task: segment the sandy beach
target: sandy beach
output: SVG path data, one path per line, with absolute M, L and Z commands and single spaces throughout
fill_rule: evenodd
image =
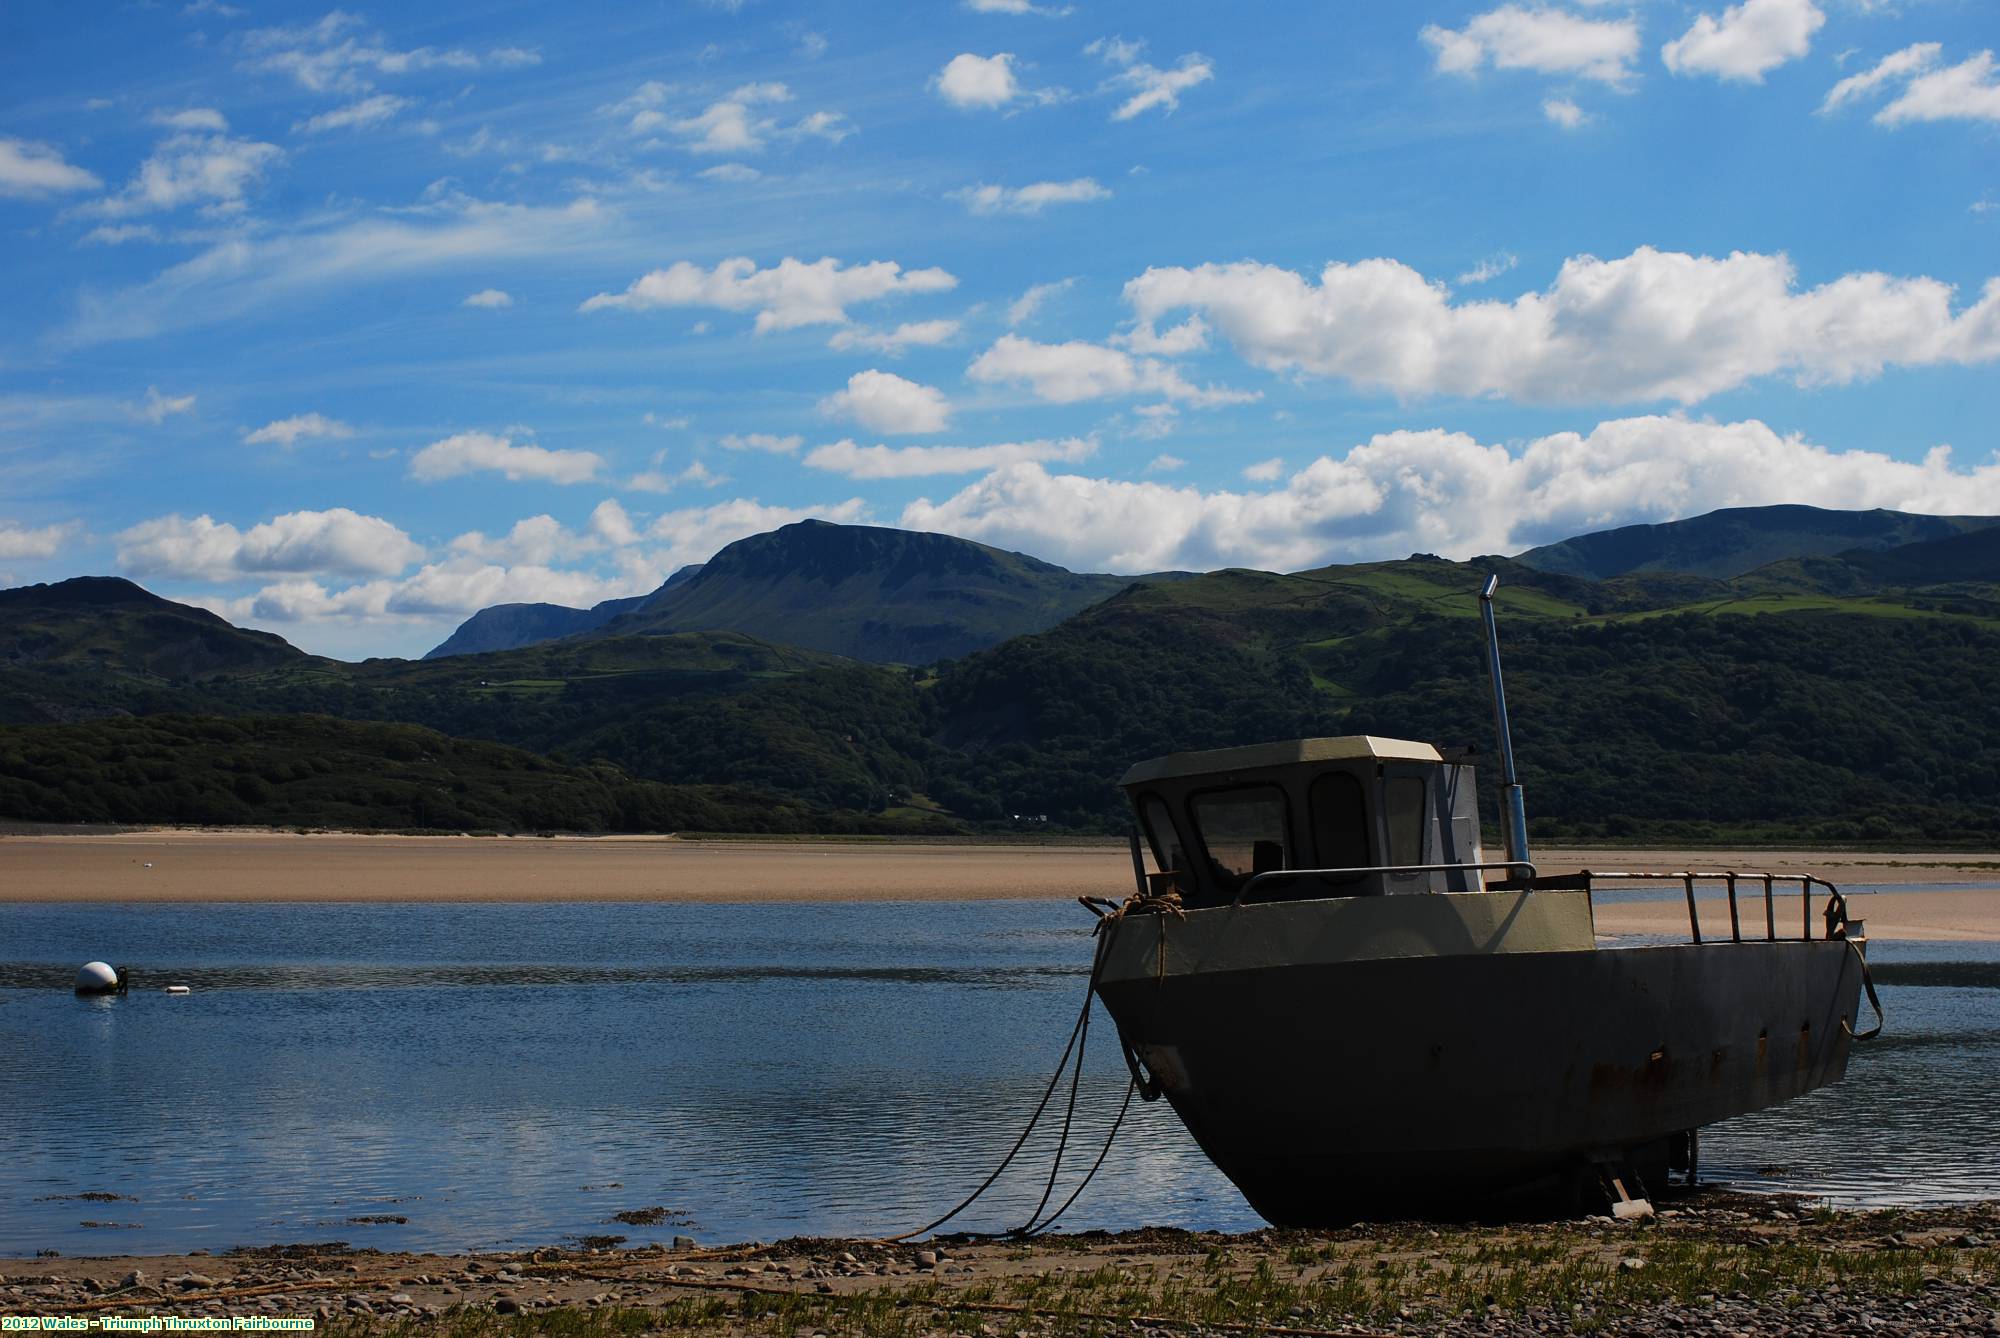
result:
M 1128 854 L 1118 844 L 928 844 L 877 842 L 688 841 L 671 838 L 410 837 L 344 834 L 174 830 L 84 835 L 0 836 L 0 902 L 539 901 L 680 901 L 697 902 L 954 900 L 1127 895 L 1132 884 Z M 1875 939 L 2000 940 L 2000 854 L 1542 849 L 1536 855 L 1545 874 L 1587 869 L 1811 870 L 1848 889 L 1881 888 L 1851 897 Z M 1599 902 L 1597 924 L 1602 934 L 1679 934 L 1688 927 L 1684 903 L 1672 895 L 1658 901 Z M 1703 897 L 1703 933 L 1716 937 L 1729 933 L 1726 903 Z M 1762 932 L 1761 888 L 1744 887 L 1741 913 L 1746 934 Z M 1801 923 L 1797 885 L 1779 892 L 1777 918 L 1782 933 Z

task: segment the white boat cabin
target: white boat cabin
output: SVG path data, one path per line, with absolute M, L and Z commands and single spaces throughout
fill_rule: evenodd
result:
M 1190 909 L 1236 902 L 1485 890 L 1480 871 L 1468 868 L 1399 872 L 1417 866 L 1482 864 L 1473 766 L 1429 744 L 1368 736 L 1344 736 L 1175 754 L 1135 764 L 1122 779 L 1163 884 L 1170 881 Z

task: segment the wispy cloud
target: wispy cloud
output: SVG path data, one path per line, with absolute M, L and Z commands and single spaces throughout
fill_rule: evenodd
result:
M 51 145 L 0 136 L 0 197 L 35 198 L 100 189 L 103 183 L 95 174 L 66 162 L 59 151 Z
M 315 291 L 409 274 L 489 265 L 495 259 L 550 254 L 574 255 L 593 244 L 608 221 L 611 211 L 587 198 L 566 206 L 537 207 L 458 200 L 423 215 L 398 217 L 367 216 L 284 234 L 230 237 L 135 287 L 110 292 L 84 291 L 77 318 L 61 333 L 64 341 L 81 345 L 141 337 L 241 316 Z
M 340 440 L 354 437 L 355 431 L 350 425 L 317 412 L 311 412 L 273 421 L 260 428 L 243 433 L 243 441 L 249 445 L 276 444 L 289 449 L 304 440 Z
M 951 192 L 951 197 L 963 203 L 970 213 L 980 215 L 1007 213 L 1028 215 L 1037 214 L 1050 205 L 1090 202 L 1111 198 L 1111 193 L 1091 177 L 1061 181 L 1042 181 L 1019 187 L 1007 187 L 984 184 Z

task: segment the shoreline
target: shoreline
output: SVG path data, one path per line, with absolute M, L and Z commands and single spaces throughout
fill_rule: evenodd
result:
M 1663 1195 L 1658 1219 L 1636 1223 L 1600 1218 L 1477 1226 L 1401 1222 L 1322 1231 L 1271 1229 L 1236 1235 L 1157 1228 L 1044 1236 L 1027 1242 L 946 1237 L 920 1242 L 804 1239 L 700 1249 L 689 1239 L 632 1245 L 610 1237 L 575 1248 L 460 1255 L 383 1252 L 335 1244 L 275 1246 L 210 1254 L 0 1260 L 0 1314 L 311 1318 L 316 1329 L 361 1333 L 437 1324 L 458 1335 L 858 1333 L 864 1335 L 1146 1333 L 1487 1334 L 1693 1329 L 1751 1334 L 1857 1332 L 1987 1334 L 2000 1324 L 2000 1201 L 1924 1209 L 1826 1210 L 1789 1198 L 1706 1188 Z
M 707 840 L 672 837 L 432 837 L 207 829 L 0 837 L 0 903 L 309 903 L 609 902 L 760 903 L 950 902 L 1011 899 L 1125 898 L 1133 883 L 1128 851 L 1117 843 Z M 1850 897 L 1874 940 L 2000 942 L 2000 853 L 1598 849 L 1541 847 L 1536 861 L 1545 874 L 1594 869 L 1810 870 L 1846 888 L 1877 887 Z M 1684 901 L 1668 886 L 1648 900 L 1597 898 L 1597 929 L 1602 936 L 1682 936 L 1689 930 Z M 1727 904 L 1705 890 L 1700 905 L 1705 937 L 1727 936 Z M 1776 898 L 1779 932 L 1795 933 L 1801 922 L 1798 891 L 1780 889 Z M 1745 935 L 1762 931 L 1761 889 L 1743 889 Z

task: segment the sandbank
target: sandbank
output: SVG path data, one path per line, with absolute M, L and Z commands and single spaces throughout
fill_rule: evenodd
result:
M 1114 844 L 1001 844 L 618 838 L 440 837 L 226 830 L 147 830 L 109 834 L 0 836 L 0 902 L 629 901 L 729 902 L 963 900 L 1127 895 L 1132 882 L 1128 852 Z M 1536 853 L 1541 871 L 1660 869 L 1814 871 L 1849 890 L 1874 939 L 2000 940 L 2000 854 L 1541 848 Z M 1668 888 L 1660 901 L 1600 901 L 1596 919 L 1600 934 L 1685 934 L 1685 904 Z M 1741 913 L 1746 935 L 1763 931 L 1761 891 L 1745 888 Z M 1717 938 L 1729 932 L 1725 904 L 1702 901 L 1703 932 Z M 1796 891 L 1779 896 L 1779 931 L 1795 933 L 1801 919 Z

